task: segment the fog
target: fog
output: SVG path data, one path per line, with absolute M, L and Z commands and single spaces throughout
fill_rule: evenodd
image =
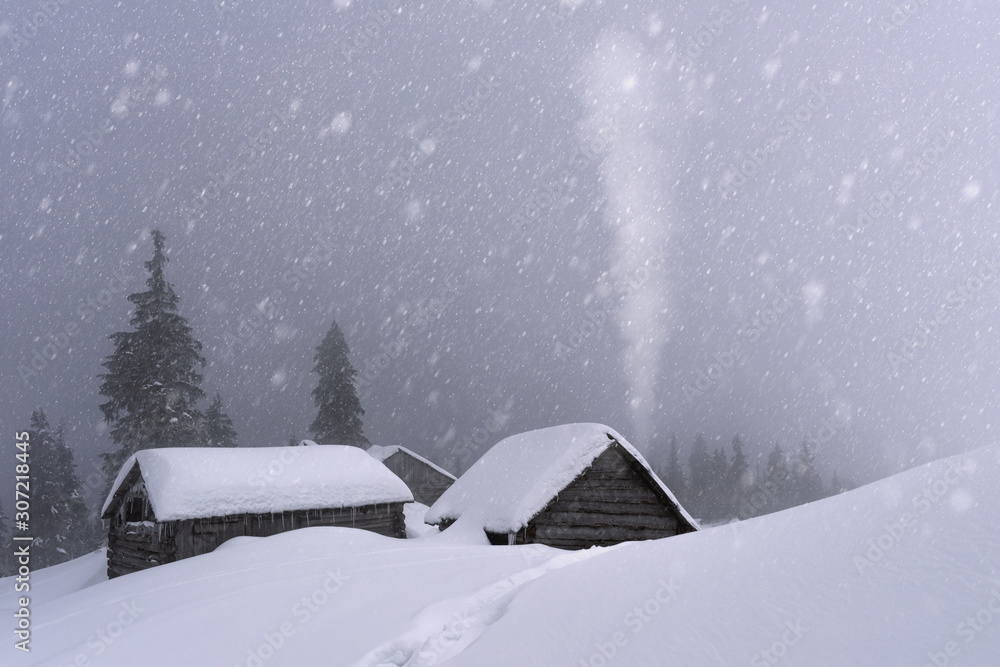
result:
M 52 421 L 66 420 L 81 471 L 111 443 L 97 406 L 100 364 L 113 350 L 108 334 L 128 329 L 128 294 L 143 290 L 154 227 L 167 236 L 168 274 L 207 360 L 203 390 L 221 394 L 244 446 L 278 445 L 305 433 L 314 416 L 312 354 L 333 318 L 344 331 L 361 378 L 366 435 L 374 444 L 401 444 L 442 462 L 469 446 L 474 458 L 505 435 L 566 422 L 605 422 L 657 461 L 672 432 L 687 446 L 698 432 L 720 446 L 740 432 L 751 454 L 812 439 L 824 470 L 864 481 L 991 442 L 1000 385 L 998 333 L 1000 250 L 996 230 L 999 9 L 993 2 L 912 3 L 907 14 L 888 2 L 792 3 L 790 7 L 740 0 L 720 4 L 546 0 L 536 3 L 214 2 L 92 6 L 55 1 L 7 3 L 1 19 L 0 294 L 3 378 L 0 413 L 8 434 L 26 428 L 31 411 L 43 406 Z M 13 457 L 0 463 L 8 486 Z

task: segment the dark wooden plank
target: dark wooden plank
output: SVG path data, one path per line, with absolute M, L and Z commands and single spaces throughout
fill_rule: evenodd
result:
M 581 526 L 602 525 L 655 530 L 676 530 L 678 523 L 674 517 L 643 514 L 634 515 L 622 514 L 617 515 L 579 512 L 545 512 L 534 518 L 534 523 L 539 526 L 546 525 Z
M 657 497 L 651 491 L 634 481 L 622 480 L 595 480 L 588 478 L 580 478 L 559 492 L 560 496 L 577 494 L 587 497 L 598 490 L 610 494 L 618 494 L 631 495 L 638 498 Z
M 115 535 L 109 536 L 108 545 L 113 546 L 120 543 L 132 545 L 138 548 L 155 549 L 166 547 L 171 547 L 175 546 L 175 542 L 172 537 L 162 540 L 152 540 L 139 538 L 137 539 L 130 536 Z
M 614 502 L 593 497 L 569 500 L 560 496 L 552 501 L 546 508 L 547 511 L 568 512 L 588 512 L 612 514 L 641 514 L 672 515 L 669 508 L 660 503 L 654 502 L 630 502 L 626 499 Z
M 109 547 L 109 553 L 126 555 L 137 558 L 148 558 L 154 556 L 158 557 L 165 556 L 172 556 L 176 554 L 176 550 L 155 550 L 137 549 L 125 544 L 118 544 L 113 549 Z
M 558 526 L 538 525 L 536 531 L 536 541 L 542 541 L 548 538 L 579 539 L 583 540 L 626 541 L 653 539 L 658 539 L 675 535 L 676 531 L 654 530 L 613 526 Z
M 163 548 L 175 548 L 175 540 L 171 537 L 166 537 L 161 540 L 153 538 L 139 538 L 129 535 L 117 535 L 109 537 L 108 543 L 110 548 L 119 543 L 125 543 L 133 545 L 137 547 L 151 550 L 155 550 Z

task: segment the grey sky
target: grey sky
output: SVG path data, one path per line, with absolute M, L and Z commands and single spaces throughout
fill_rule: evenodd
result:
M 109 444 L 100 424 L 96 376 L 111 347 L 106 335 L 127 326 L 127 293 L 141 289 L 152 227 L 165 231 L 171 255 L 167 271 L 208 360 L 205 390 L 221 392 L 245 446 L 279 445 L 311 421 L 312 353 L 334 316 L 345 332 L 365 387 L 366 431 L 374 444 L 402 444 L 440 460 L 502 412 L 509 417 L 488 438 L 568 421 L 601 421 L 619 430 L 645 452 L 675 431 L 686 444 L 698 431 L 725 444 L 739 430 L 754 450 L 820 436 L 823 462 L 861 480 L 992 441 L 997 390 L 999 281 L 983 265 L 1000 260 L 993 210 L 997 189 L 998 9 L 992 2 L 928 3 L 895 18 L 889 2 L 797 3 L 779 8 L 753 1 L 669 7 L 657 2 L 499 3 L 294 2 L 79 7 L 76 3 L 7 2 L 0 15 L 2 334 L 0 414 L 9 432 L 24 428 L 34 407 L 69 422 L 81 464 Z M 72 324 L 69 346 L 24 382 L 19 371 Z

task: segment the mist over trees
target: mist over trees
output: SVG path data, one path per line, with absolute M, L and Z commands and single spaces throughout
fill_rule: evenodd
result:
M 122 465 L 135 452 L 146 448 L 201 446 L 236 446 L 236 433 L 231 421 L 222 410 L 221 398 L 218 393 L 207 414 L 198 409 L 197 404 L 204 396 L 199 369 L 206 364 L 201 344 L 194 336 L 186 318 L 178 312 L 179 298 L 165 276 L 166 256 L 164 235 L 158 230 L 152 230 L 153 258 L 144 263 L 149 275 L 146 281 L 147 291 L 129 294 L 128 299 L 135 307 L 130 322 L 132 330 L 112 333 L 115 350 L 103 363 L 108 372 L 100 375 L 100 394 L 108 398 L 100 407 L 117 449 L 102 455 L 104 472 L 107 478 L 107 491 Z
M 855 486 L 848 480 L 842 480 L 834 472 L 829 484 L 825 484 L 817 468 L 816 456 L 808 440 L 804 439 L 794 453 L 789 456 L 777 442 L 765 457 L 762 453 L 749 460 L 744 450 L 745 446 L 739 435 L 734 436 L 727 450 L 721 447 L 710 450 L 706 438 L 699 433 L 691 444 L 686 457 L 686 466 L 676 436 L 671 436 L 663 464 L 656 471 L 689 513 L 702 522 L 715 523 L 746 519 L 775 512 L 849 490 Z
M 83 500 L 81 481 L 77 475 L 73 452 L 66 439 L 67 427 L 62 422 L 57 428 L 52 428 L 43 409 L 32 412 L 29 429 L 31 472 L 31 507 L 29 524 L 32 537 L 32 562 L 35 567 L 46 567 L 79 557 L 93 550 L 99 542 L 98 532 Z
M 8 549 L 3 549 L 0 553 L 0 577 L 10 576 L 15 573 L 13 559 L 12 550 Z M 0 543 L 5 544 L 11 544 L 11 534 L 8 525 L 10 518 L 5 514 L 2 502 L 0 502 Z
M 206 363 L 201 345 L 179 308 L 180 299 L 164 275 L 167 259 L 164 234 L 152 231 L 153 257 L 144 263 L 148 273 L 145 291 L 127 296 L 134 307 L 129 330 L 110 335 L 116 349 L 102 364 L 108 371 L 101 375 L 100 394 L 109 400 L 99 405 L 117 449 L 101 455 L 108 487 L 129 455 L 143 448 L 190 446 L 237 447 L 237 432 L 217 391 L 204 412 L 197 405 L 205 397 L 200 370 Z M 726 447 L 711 447 L 705 437 L 699 434 L 685 450 L 674 435 L 663 450 L 665 459 L 657 472 L 686 508 L 699 520 L 711 523 L 750 518 L 792 507 L 852 488 L 851 482 L 834 475 L 826 485 L 817 469 L 816 454 L 808 439 L 788 453 L 777 443 L 766 453 L 748 455 L 744 441 L 737 434 Z M 50 511 L 34 515 L 40 565 L 52 565 L 83 554 L 97 546 L 102 536 L 99 520 L 89 517 L 63 424 L 53 430 L 41 408 L 31 416 L 33 455 L 41 472 L 34 491 L 35 504 Z M 318 377 L 312 396 L 318 413 L 307 431 L 317 442 L 369 447 L 363 428 L 364 412 L 356 388 L 357 372 L 351 362 L 348 342 L 335 320 L 315 350 L 313 371 Z M 11 517 L 3 517 L 0 505 L 0 538 Z M 290 423 L 290 447 L 301 442 Z
M 217 392 L 205 415 L 205 426 L 206 446 L 219 447 L 237 447 L 237 434 L 232 422 L 223 410 L 222 396 Z
M 314 371 L 319 377 L 318 383 L 312 394 L 319 413 L 308 429 L 318 443 L 353 445 L 366 448 L 371 445 L 363 433 L 362 418 L 364 414 L 355 386 L 356 371 L 349 358 L 349 347 L 343 334 L 335 320 L 316 350 Z

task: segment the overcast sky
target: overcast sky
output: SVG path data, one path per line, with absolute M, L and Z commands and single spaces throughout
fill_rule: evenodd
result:
M 81 468 L 110 445 L 97 405 L 100 362 L 113 350 L 107 334 L 127 328 L 128 293 L 142 290 L 153 227 L 167 235 L 168 274 L 208 361 L 203 389 L 222 395 L 244 446 L 277 445 L 305 432 L 314 415 L 312 356 L 333 317 L 344 330 L 361 375 L 366 434 L 374 444 L 402 444 L 446 463 L 473 436 L 464 465 L 505 435 L 564 422 L 598 421 L 618 429 L 653 460 L 672 431 L 687 445 L 698 431 L 722 446 L 738 431 L 754 451 L 815 438 L 822 464 L 861 481 L 991 442 L 1000 386 L 998 330 L 997 145 L 1000 9 L 992 2 L 912 3 L 910 14 L 895 13 L 891 2 L 765 3 L 557 2 L 270 2 L 204 2 L 93 5 L 8 1 L 1 12 L 0 297 L 3 378 L 0 415 L 8 434 L 24 428 L 36 407 L 68 422 Z

